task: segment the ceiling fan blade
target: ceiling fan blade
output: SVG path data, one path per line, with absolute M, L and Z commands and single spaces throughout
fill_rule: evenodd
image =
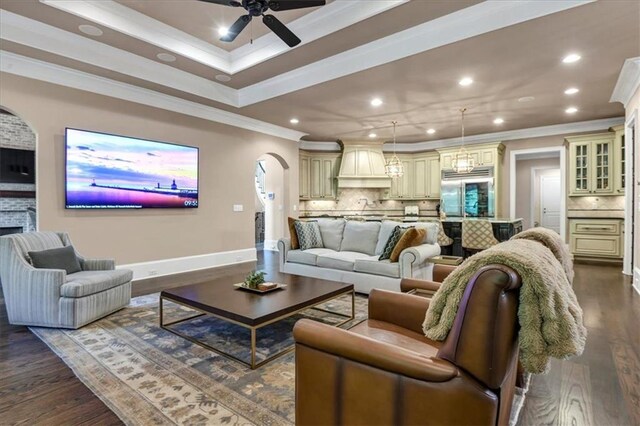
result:
M 273 0 L 268 3 L 270 9 L 274 11 L 279 11 L 297 9 L 313 7 L 320 6 L 324 6 L 327 2 L 324 0 Z
M 280 21 L 276 17 L 272 15 L 264 15 L 263 20 L 264 24 L 269 28 L 290 47 L 293 47 L 299 44 L 302 41 L 292 32 Z
M 242 5 L 241 3 L 235 0 L 199 0 L 199 1 L 216 4 L 227 6 L 236 7 L 241 7 Z
M 228 30 L 226 35 L 220 38 L 220 40 L 226 42 L 233 42 L 240 32 L 248 25 L 252 18 L 250 15 L 244 15 L 237 19 L 234 23 Z

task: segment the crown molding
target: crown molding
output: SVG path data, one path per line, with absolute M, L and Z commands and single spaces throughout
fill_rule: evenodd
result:
M 164 64 L 134 54 L 105 44 L 11 12 L 0 10 L 0 38 L 92 65 L 148 81 L 229 105 L 238 107 L 238 94 L 237 90 Z
M 53 64 L 0 50 L 0 71 L 28 78 L 34 79 L 136 103 L 166 110 L 236 127 L 269 135 L 298 142 L 305 134 L 301 132 L 237 114 L 146 89 Z
M 621 102 L 626 109 L 628 103 L 640 87 L 640 57 L 626 59 L 624 63 L 611 97 L 610 102 Z
M 365 70 L 486 33 L 551 14 L 591 3 L 596 0 L 562 0 L 550 1 L 524 0 L 522 1 L 486 1 L 427 22 L 296 69 L 241 89 L 239 93 L 239 105 L 243 107 Z
M 343 150 L 340 144 L 334 141 L 308 141 L 300 140 L 298 144 L 299 149 L 305 150 L 316 151 L 321 151 L 334 152 Z
M 506 141 L 576 133 L 607 130 L 610 127 L 624 123 L 624 117 L 611 118 L 544 126 L 475 135 L 467 136 L 464 139 L 465 145 L 471 145 L 499 141 Z M 412 143 L 396 143 L 396 152 L 415 152 L 455 146 L 461 144 L 461 138 L 457 137 L 456 138 L 442 139 L 437 140 Z M 388 152 L 392 150 L 390 143 L 386 143 L 383 150 Z
M 230 52 L 216 46 L 112 0 L 93 1 L 89 0 L 40 0 L 42 3 L 127 35 L 232 75 L 287 52 L 291 50 L 278 37 L 271 33 L 261 36 L 250 44 L 239 47 Z M 301 38 L 302 42 L 296 48 L 407 2 L 409 0 L 384 0 L 363 2 L 346 0 L 337 0 L 287 24 L 289 28 Z
M 483 144 L 489 142 L 519 140 L 540 137 L 606 130 L 611 127 L 624 123 L 624 117 L 611 118 L 594 120 L 553 125 L 474 135 L 465 137 L 465 145 Z M 396 152 L 405 153 L 412 153 L 461 145 L 461 138 L 451 138 L 411 143 L 396 143 Z M 339 151 L 342 147 L 335 141 L 307 141 L 301 140 L 298 145 L 300 149 L 314 151 Z M 385 142 L 383 146 L 383 152 L 393 152 L 392 142 Z

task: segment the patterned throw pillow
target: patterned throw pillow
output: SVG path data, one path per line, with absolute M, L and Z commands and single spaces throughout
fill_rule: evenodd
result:
M 406 231 L 396 245 L 391 253 L 390 262 L 398 262 L 401 252 L 405 249 L 411 247 L 417 246 L 422 244 L 427 232 L 426 229 L 411 228 Z
M 306 250 L 312 248 L 322 248 L 323 246 L 322 236 L 321 235 L 319 226 L 317 222 L 307 222 L 295 221 L 295 228 L 299 244 L 300 250 Z
M 381 255 L 380 254 L 379 260 L 383 260 L 390 259 L 392 252 L 396 245 L 403 235 L 409 228 L 404 228 L 400 226 L 395 226 L 391 233 L 391 234 L 385 245 Z

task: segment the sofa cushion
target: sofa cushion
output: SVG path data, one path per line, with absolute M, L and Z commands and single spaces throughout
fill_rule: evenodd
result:
M 75 253 L 73 246 L 64 246 L 66 247 L 55 248 L 39 251 L 29 251 L 28 254 L 32 264 L 35 268 L 50 269 L 61 269 L 65 270 L 67 274 L 72 274 L 82 270 L 80 263 Z
M 383 251 L 388 240 L 396 226 L 403 226 L 403 223 L 395 221 L 386 220 L 381 223 L 378 240 L 374 254 L 381 255 Z
M 400 278 L 400 270 L 398 262 L 392 263 L 388 260 L 377 260 L 377 256 L 372 259 L 358 259 L 355 261 L 354 270 L 357 272 L 367 273 L 375 275 L 386 276 L 394 278 Z
M 67 275 L 67 282 L 60 287 L 61 296 L 73 298 L 83 297 L 104 291 L 127 283 L 132 281 L 133 271 L 124 269 L 101 271 L 83 271 Z
M 345 228 L 340 250 L 363 253 L 370 255 L 374 255 L 381 225 L 380 222 L 369 222 L 347 221 Z
M 296 230 L 295 229 L 295 223 L 297 219 L 290 217 L 288 217 L 288 226 L 290 235 L 291 249 L 295 249 L 293 250 L 299 249 L 299 243 Z
M 401 238 L 404 234 L 409 228 L 405 228 L 398 226 L 396 226 L 387 241 L 383 250 L 378 259 L 382 261 L 383 260 L 390 259 L 393 251 L 395 247 Z
M 295 221 L 295 229 L 297 234 L 299 245 L 300 250 L 305 250 L 313 248 L 320 248 L 324 247 L 318 223 L 314 221 L 309 222 Z
M 340 251 L 341 244 L 346 221 L 343 219 L 328 219 L 322 218 L 317 220 L 320 230 L 324 247 L 330 249 L 337 251 Z
M 334 253 L 334 251 L 330 249 L 322 248 L 313 248 L 315 249 L 301 250 L 292 250 L 288 251 L 287 256 L 287 261 L 293 263 L 305 264 L 307 265 L 316 266 L 316 261 L 317 255 L 322 254 L 327 254 Z
M 317 258 L 316 265 L 320 267 L 350 271 L 354 270 L 355 261 L 359 259 L 370 259 L 371 256 L 360 252 L 340 251 L 342 252 L 337 252 L 318 255 Z
M 390 262 L 398 262 L 401 253 L 405 249 L 423 244 L 424 239 L 427 232 L 424 228 L 420 229 L 411 227 L 402 236 L 394 248 L 390 258 Z
M 424 244 L 436 244 L 438 236 L 439 231 L 439 227 L 438 223 L 430 222 L 413 222 L 409 223 L 405 223 L 401 226 L 406 227 L 414 227 L 418 229 L 426 229 L 426 234 L 423 241 Z

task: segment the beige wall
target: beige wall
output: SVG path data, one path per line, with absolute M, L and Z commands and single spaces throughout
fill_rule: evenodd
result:
M 265 153 L 276 153 L 296 172 L 286 174 L 290 189 L 290 202 L 285 204 L 285 213 L 290 212 L 298 197 L 298 150 L 295 142 L 158 109 L 3 73 L 0 77 L 0 105 L 22 117 L 37 133 L 37 187 L 40 230 L 69 231 L 76 247 L 84 254 L 94 257 L 115 257 L 118 263 L 122 264 L 203 254 L 254 247 L 254 169 L 256 159 Z M 200 189 L 199 208 L 193 209 L 98 211 L 64 210 L 64 130 L 66 126 L 200 147 Z M 233 213 L 233 204 L 244 204 L 244 212 Z
M 559 175 L 560 164 L 560 160 L 557 156 L 556 158 L 547 158 L 516 161 L 516 217 L 523 218 L 523 227 L 526 229 L 533 227 L 538 215 L 535 214 L 535 207 L 539 205 L 539 192 L 534 191 L 534 183 L 532 180 L 532 169 L 550 169 L 554 168 Z M 534 204 L 534 214 L 532 218 L 532 204 Z

